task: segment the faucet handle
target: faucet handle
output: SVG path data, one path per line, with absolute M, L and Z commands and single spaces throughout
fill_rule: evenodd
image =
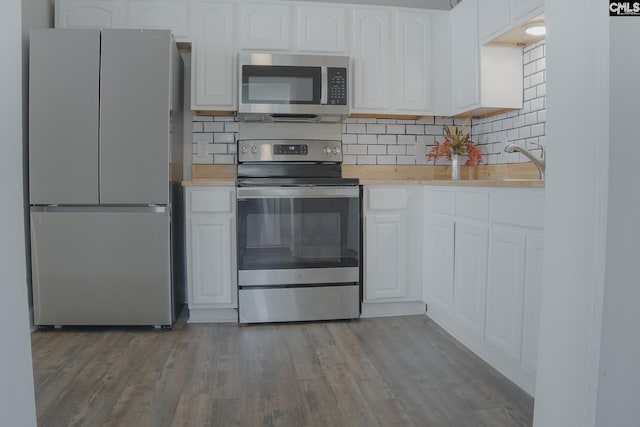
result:
M 545 147 L 543 144 L 536 142 L 530 142 L 530 144 L 534 145 L 540 148 L 541 152 L 540 155 L 542 160 L 543 159 L 545 158 Z

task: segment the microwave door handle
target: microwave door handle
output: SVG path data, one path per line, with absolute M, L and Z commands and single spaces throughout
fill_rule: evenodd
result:
M 328 73 L 327 66 L 321 66 L 321 93 L 320 104 L 322 105 L 326 105 L 328 101 L 327 102 L 328 94 Z

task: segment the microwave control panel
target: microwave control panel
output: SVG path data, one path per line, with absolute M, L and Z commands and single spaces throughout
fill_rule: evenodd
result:
M 330 105 L 347 105 L 347 69 L 345 68 L 327 67 L 328 87 L 328 98 L 327 103 Z

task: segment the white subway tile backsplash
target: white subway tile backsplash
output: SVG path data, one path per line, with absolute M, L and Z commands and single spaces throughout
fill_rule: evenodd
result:
M 347 154 L 356 155 L 363 155 L 367 154 L 367 146 L 365 145 L 347 145 L 343 147 L 344 149 Z
M 531 126 L 531 136 L 540 136 L 545 134 L 545 125 L 544 123 L 541 123 Z
M 196 115 L 192 117 L 192 121 L 195 122 L 204 122 L 213 121 L 213 116 L 202 116 Z
M 367 124 L 366 128 L 368 134 L 384 134 L 386 130 L 386 129 L 385 125 L 381 124 Z
M 348 133 L 361 134 L 366 134 L 366 125 L 364 124 L 347 124 L 346 128 L 346 132 Z
M 378 144 L 390 145 L 394 145 L 397 144 L 397 136 L 395 135 L 379 135 L 377 136 Z
M 343 158 L 343 164 L 352 165 L 356 164 L 357 161 L 357 157 L 354 155 L 344 155 Z
M 192 142 L 195 143 L 203 142 L 206 143 L 213 143 L 213 134 L 209 133 L 193 133 L 192 136 Z
M 342 140 L 343 144 L 357 144 L 357 135 L 355 134 L 348 134 L 344 133 L 342 136 Z
M 364 144 L 368 145 L 373 144 L 377 144 L 377 135 L 362 134 L 358 134 L 358 144 Z
M 378 156 L 377 157 L 377 164 L 383 164 L 392 165 L 397 163 L 397 161 L 396 156 L 390 155 L 380 155 Z
M 420 135 L 424 135 L 425 133 L 425 126 L 423 125 L 407 125 L 406 128 L 406 133 L 409 134 Z
M 226 132 L 237 133 L 239 130 L 239 124 L 236 122 L 225 122 L 224 125 L 224 132 Z
M 192 132 L 203 132 L 203 126 L 202 122 L 192 122 Z
M 209 123 L 204 123 L 204 127 L 203 132 L 224 132 L 224 123 L 222 122 L 211 122 Z
M 414 156 L 397 156 L 396 159 L 397 164 L 402 165 L 412 165 L 416 164 L 416 160 Z
M 388 154 L 393 155 L 406 155 L 407 151 L 405 145 L 392 145 L 387 147 L 387 150 Z
M 235 142 L 235 134 L 233 133 L 214 133 L 213 135 L 214 141 L 212 142 L 217 143 L 231 143 Z
M 409 145 L 414 145 L 416 141 L 416 136 L 414 135 L 399 135 L 398 134 L 397 139 L 398 144 Z
M 214 154 L 213 158 L 214 162 L 214 164 L 235 164 L 236 162 L 236 157 L 235 155 L 223 154 Z
M 405 125 L 386 125 L 386 133 L 389 134 L 399 135 L 400 134 L 405 134 Z
M 367 154 L 374 155 L 386 155 L 387 153 L 387 147 L 384 145 L 368 145 L 367 148 Z
M 376 156 L 374 155 L 358 155 L 357 158 L 357 164 L 367 164 L 372 165 L 376 164 Z

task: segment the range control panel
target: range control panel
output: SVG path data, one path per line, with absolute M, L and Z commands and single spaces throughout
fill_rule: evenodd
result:
M 238 160 L 240 163 L 247 162 L 331 162 L 342 163 L 342 143 L 338 140 L 253 140 L 238 140 Z
M 273 155 L 299 155 L 304 156 L 308 154 L 308 144 L 273 144 Z

